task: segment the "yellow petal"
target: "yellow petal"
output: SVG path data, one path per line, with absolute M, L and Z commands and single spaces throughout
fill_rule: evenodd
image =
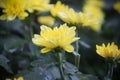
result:
M 74 42 L 80 39 L 81 38 L 77 37 L 73 39 L 72 42 Z
M 14 15 L 9 15 L 11 16 L 3 15 L 1 17 L 0 15 L 0 20 L 6 20 L 11 21 L 15 19 L 17 17 Z
M 24 12 L 23 13 L 22 11 L 20 15 L 18 15 L 19 19 L 24 20 L 22 19 L 26 19 L 24 18 L 28 16 L 28 13 Z
M 71 45 L 67 45 L 69 46 L 65 46 L 63 49 L 68 52 L 73 52 L 74 50 L 73 46 Z
M 34 37 L 33 39 L 32 37 L 32 41 L 35 45 L 40 46 L 42 44 L 40 43 L 41 39 L 40 35 L 35 34 Z
M 16 15 L 11 16 L 13 15 L 7 17 L 9 22 L 10 21 L 11 21 L 15 19 L 16 17 Z
M 41 51 L 41 53 L 46 53 L 52 50 L 49 48 L 43 48 Z
M 107 57 L 106 56 L 105 52 L 102 51 L 105 49 L 100 46 L 96 45 L 96 51 L 98 54 L 99 55 L 103 57 Z
M 42 18 L 42 16 L 38 18 L 38 22 L 41 24 L 46 24 L 44 25 L 52 26 L 54 24 L 55 20 L 53 17 L 49 16 L 43 16 Z
M 1 17 L 0 15 L 0 20 L 6 20 L 7 18 L 7 16 L 6 15 L 2 15 Z

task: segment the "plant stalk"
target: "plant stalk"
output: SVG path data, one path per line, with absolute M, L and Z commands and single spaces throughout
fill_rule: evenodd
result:
M 112 80 L 113 73 L 114 69 L 114 62 L 110 62 L 112 63 L 108 63 L 108 72 L 106 78 L 105 76 L 105 80 Z
M 59 52 L 58 55 L 58 63 L 60 72 L 61 78 L 61 80 L 65 80 L 64 75 L 63 69 L 63 65 L 62 62 L 63 64 L 62 59 L 62 53 Z

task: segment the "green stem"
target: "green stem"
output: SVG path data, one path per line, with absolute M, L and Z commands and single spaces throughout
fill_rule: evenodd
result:
M 80 57 L 80 55 L 77 55 L 75 58 L 75 63 L 77 68 L 79 69 Z
M 75 52 L 76 50 L 75 55 L 75 64 L 78 69 L 79 69 L 80 56 L 79 51 L 79 43 L 80 42 L 76 41 L 75 46 Z M 78 38 L 78 31 L 76 29 L 76 35 Z
M 79 45 L 77 44 L 79 44 L 77 40 L 76 42 L 76 50 L 77 54 L 79 50 Z
M 80 54 L 74 51 L 73 53 L 75 56 L 75 66 L 79 69 L 80 58 Z
M 22 22 L 26 25 L 27 29 L 25 29 L 26 31 L 25 30 L 25 35 L 26 41 L 27 39 L 30 43 L 33 37 L 33 26 L 32 22 L 33 24 L 34 15 L 31 14 L 29 17 L 30 18 L 26 18 L 28 19 Z
M 112 80 L 112 77 L 114 68 L 114 64 L 113 63 L 109 63 L 109 66 L 108 77 Z
M 59 58 L 58 63 L 60 72 L 61 78 L 61 80 L 65 80 L 64 75 L 63 69 L 62 66 L 63 66 L 62 63 L 62 53 L 59 52 L 58 55 L 58 60 Z
M 80 42 L 76 41 L 75 47 L 77 54 L 79 51 L 79 43 Z M 78 38 L 78 31 L 76 31 L 76 35 Z
M 108 72 L 106 77 L 105 80 L 112 80 L 113 73 L 114 69 L 114 62 L 110 62 L 112 63 L 108 63 Z
M 33 37 L 33 25 L 32 27 L 33 16 L 31 14 L 29 21 L 29 27 L 28 25 L 30 32 L 30 41 Z
M 29 26 L 30 28 L 30 41 L 33 37 L 33 29 L 32 24 L 31 22 Z

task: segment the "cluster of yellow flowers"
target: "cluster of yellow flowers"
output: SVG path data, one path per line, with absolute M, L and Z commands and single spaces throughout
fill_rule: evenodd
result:
M 0 0 L 0 8 L 3 8 L 2 13 L 3 11 L 3 15 L 0 16 L 0 19 L 3 20 L 10 20 L 8 21 L 14 20 L 17 16 L 19 19 L 23 19 L 28 16 L 28 13 L 26 11 L 30 12 L 31 13 L 35 11 L 43 12 L 48 11 L 50 11 L 51 15 L 55 17 L 58 17 L 65 22 L 69 24 L 75 25 L 79 25 L 88 27 L 96 31 L 99 31 L 104 20 L 104 15 L 101 9 L 104 5 L 104 3 L 100 0 L 93 1 L 91 0 L 86 0 L 86 4 L 83 7 L 83 11 L 81 12 L 76 12 L 75 10 L 64 4 L 63 4 L 59 1 L 54 5 L 49 4 L 50 2 L 50 0 L 27 0 Z M 72 52 L 74 49 L 71 43 L 79 39 L 78 37 L 75 37 L 75 27 L 73 27 L 69 28 L 66 24 L 64 24 L 59 27 L 61 28 L 55 27 L 52 31 L 52 29 L 46 26 L 42 25 L 41 27 L 41 31 L 40 35 L 35 34 L 33 39 L 32 40 L 35 45 L 46 47 L 42 49 L 41 52 L 44 53 L 48 52 L 58 47 L 63 49 L 68 52 Z M 118 47 L 113 43 L 110 45 L 109 43 L 106 48 L 105 45 L 99 46 L 97 44 L 97 53 L 103 57 L 111 57 L 116 59 L 120 57 L 120 50 L 118 50 Z M 53 26 L 55 19 L 49 16 L 44 16 L 46 17 L 42 17 L 38 18 L 38 21 L 49 26 Z M 120 12 L 119 9 L 119 2 L 114 5 L 114 8 Z
M 16 19 L 14 18 L 18 18 L 21 20 L 25 19 L 28 15 L 29 17 L 29 13 L 33 13 L 34 11 L 43 12 L 50 11 L 50 12 L 52 16 L 43 16 L 39 18 L 38 17 L 38 22 L 42 23 L 40 24 L 45 24 L 45 25 L 40 26 L 41 31 L 40 34 L 35 34 L 32 40 L 33 43 L 38 46 L 42 46 L 43 48 L 42 50 L 41 48 L 41 53 L 45 53 L 58 49 L 58 48 L 66 51 L 69 52 L 69 53 L 74 51 L 74 46 L 73 48 L 72 43 L 80 39 L 79 37 L 75 37 L 76 34 L 75 33 L 76 27 L 74 27 L 80 25 L 78 26 L 88 27 L 95 31 L 99 31 L 104 20 L 104 15 L 101 8 L 104 7 L 104 2 L 103 4 L 102 0 L 86 0 L 86 4 L 83 6 L 82 11 L 78 12 L 77 12 L 72 8 L 64 4 L 62 4 L 59 0 L 55 5 L 49 4 L 51 0 L 0 0 L 0 8 L 4 9 L 2 10 L 3 14 L 0 16 L 0 20 L 6 20 L 10 21 Z M 112 44 L 108 43 L 106 47 L 104 43 L 103 42 L 102 46 L 96 45 L 96 52 L 101 56 L 105 58 L 111 58 L 114 60 L 116 60 L 120 58 L 120 49 L 118 49 L 118 46 L 113 42 Z M 53 26 L 54 22 L 55 22 L 55 18 L 52 17 L 59 17 L 65 24 L 59 26 L 53 27 L 53 29 L 49 27 L 48 26 Z M 114 5 L 114 7 L 120 14 L 120 2 L 119 2 Z M 18 78 L 14 78 L 14 80 L 24 80 L 22 76 L 17 79 Z M 71 27 L 70 27 L 66 24 L 76 25 Z M 12 80 L 10 79 L 5 79 L 8 80 Z
M 104 43 L 103 42 L 102 46 L 100 46 L 96 45 L 96 50 L 97 48 L 96 52 L 101 56 L 105 58 L 110 58 L 115 60 L 120 58 L 120 48 L 119 50 L 117 44 L 116 46 L 114 42 L 110 43 L 112 44 L 108 43 L 106 47 Z
M 63 4 L 59 1 L 58 1 L 55 6 L 51 9 L 51 13 L 53 16 L 57 16 L 58 17 L 65 22 L 69 24 L 71 24 L 75 25 L 79 24 L 79 19 L 78 21 L 79 17 L 78 19 L 78 13 L 73 10 L 75 9 L 73 9 L 68 6 Z
M 40 35 L 36 34 L 35 33 L 34 38 L 32 38 L 33 43 L 38 46 L 43 46 L 44 48 L 40 51 L 43 53 L 49 52 L 50 51 L 56 48 L 60 48 L 63 49 L 68 52 L 73 52 L 74 50 L 73 45 L 72 47 L 71 43 L 79 39 L 78 37 L 75 37 L 75 31 L 76 27 L 70 27 L 70 28 L 66 25 L 68 24 L 62 24 L 64 25 L 60 25 L 59 29 L 58 27 L 54 27 L 54 29 L 52 29 L 44 25 L 43 25 L 40 27 L 41 29 Z
M 95 31 L 99 31 L 101 28 L 101 26 L 104 20 L 104 15 L 101 9 L 102 6 L 104 5 L 103 2 L 98 0 L 99 1 L 90 1 L 86 2 L 85 6 L 83 8 L 83 12 L 77 12 L 73 9 L 68 7 L 68 6 L 63 4 L 59 1 L 57 2 L 55 6 L 51 9 L 51 13 L 53 16 L 57 16 L 58 17 L 65 22 L 69 24 L 76 25 L 78 25 L 88 27 Z M 99 3 L 100 8 L 99 6 L 98 8 L 98 5 L 95 3 Z
M 52 5 L 49 4 L 50 0 L 0 0 L 0 8 L 4 9 L 2 10 L 3 14 L 3 15 L 0 16 L 0 20 L 6 20 L 10 21 L 15 19 L 17 17 L 22 20 L 23 19 L 28 16 L 28 13 L 25 11 L 32 12 L 35 10 L 40 11 L 38 12 L 48 11 L 51 7 Z
M 63 12 L 68 10 L 69 8 L 67 5 L 63 4 L 59 1 L 54 5 L 53 5 L 51 9 L 50 8 L 50 12 L 53 17 L 49 16 L 45 16 L 41 18 L 41 15 L 38 19 L 38 21 L 41 25 L 42 24 L 50 26 L 53 26 L 55 23 L 55 19 L 52 18 L 54 17 L 58 17 L 58 14 L 63 11 Z
M 101 9 L 104 5 L 104 3 L 100 0 L 93 1 L 91 0 L 86 0 L 86 3 L 84 7 L 83 6 L 83 11 L 81 12 L 77 12 L 73 9 L 66 5 L 61 3 L 59 0 L 55 5 L 49 4 L 50 2 L 50 0 L 27 0 L 29 1 L 25 0 L 0 0 L 0 8 L 3 8 L 2 13 L 3 11 L 3 15 L 0 16 L 0 20 L 6 20 L 10 21 L 15 19 L 16 17 L 22 20 L 23 19 L 24 19 L 29 15 L 28 12 L 33 13 L 31 12 L 37 11 L 41 12 L 50 11 L 51 15 L 55 17 L 58 17 L 65 22 L 69 24 L 76 25 L 78 25 L 88 27 L 94 30 L 95 31 L 99 31 L 104 20 L 104 15 Z M 38 22 L 46 24 L 51 26 L 53 25 L 55 20 L 49 17 L 45 17 L 47 18 L 42 18 L 38 19 Z M 52 20 L 51 22 L 47 21 L 48 19 Z

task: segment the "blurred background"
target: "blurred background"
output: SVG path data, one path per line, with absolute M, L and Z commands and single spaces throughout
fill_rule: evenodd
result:
M 43 55 L 39 53 L 40 48 L 35 46 L 31 41 L 31 36 L 30 38 L 31 32 L 29 25 L 30 27 L 32 24 L 33 32 L 38 34 L 40 30 L 39 27 L 41 25 L 37 20 L 38 16 L 48 15 L 50 13 L 43 13 L 39 15 L 35 15 L 34 13 L 29 15 L 34 17 L 30 21 L 28 16 L 25 20 L 14 19 L 16 20 L 10 21 L 4 21 L 0 20 L 0 80 L 4 80 L 7 78 L 11 78 L 15 77 L 22 76 L 27 80 L 60 80 L 53 77 L 56 77 L 54 76 L 60 77 L 57 74 L 58 71 L 54 65 L 55 60 L 53 59 L 53 55 L 47 55 L 49 54 Z M 101 45 L 102 43 L 115 42 L 118 46 L 120 49 L 120 13 L 114 9 L 113 5 L 120 0 L 103 0 L 103 1 L 105 5 L 102 9 L 105 16 L 104 19 L 100 32 L 96 32 L 90 29 L 86 28 L 79 29 L 78 33 L 80 37 L 79 48 L 80 59 L 79 68 L 79 72 L 85 75 L 89 74 L 94 76 L 98 78 L 96 79 L 92 79 L 87 76 L 87 78 L 79 79 L 70 79 L 73 80 L 103 80 L 107 73 L 108 68 L 107 67 L 106 61 L 103 57 L 99 56 L 96 52 L 96 44 L 97 44 Z M 85 2 L 85 0 L 61 0 L 61 2 L 67 5 L 68 5 L 76 11 L 82 11 L 82 7 L 84 6 Z M 118 60 L 114 69 L 112 80 L 120 80 L 120 61 Z M 71 64 L 73 64 L 71 68 L 74 71 L 75 68 L 73 67 L 74 63 L 74 58 L 72 54 L 66 54 L 66 60 Z M 50 4 L 54 4 L 58 1 L 56 0 L 51 0 Z M 63 23 L 61 20 L 57 19 L 57 24 L 59 24 Z M 2 7 L 0 10 L 0 15 L 2 15 Z M 35 78 L 32 77 L 34 76 Z

